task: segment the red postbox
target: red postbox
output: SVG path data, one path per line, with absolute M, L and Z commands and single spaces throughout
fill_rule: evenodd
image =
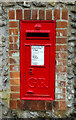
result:
M 20 73 L 21 77 L 20 88 L 20 96 L 22 100 L 54 100 L 55 90 L 55 21 L 53 20 L 49 21 L 51 20 L 20 20 Z

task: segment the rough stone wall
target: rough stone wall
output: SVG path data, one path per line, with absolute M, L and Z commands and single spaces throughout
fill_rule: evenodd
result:
M 76 63 L 75 58 L 76 51 L 75 49 L 76 45 L 75 40 L 76 40 L 75 35 L 76 37 L 75 28 L 75 20 L 76 22 L 75 14 L 76 10 L 74 9 L 75 5 L 72 5 L 72 8 L 70 5 L 62 4 L 59 3 L 57 6 L 56 3 L 49 4 L 49 8 L 50 6 L 53 10 L 53 7 L 60 8 L 58 7 L 63 6 L 64 8 L 68 7 L 69 14 L 69 18 L 68 41 L 68 49 L 67 47 L 68 53 L 68 61 L 67 78 L 67 89 L 66 87 L 67 98 L 66 98 L 68 110 L 62 114 L 63 111 L 54 111 L 56 112 L 55 114 L 52 110 L 51 112 L 47 111 L 46 113 L 44 112 L 39 112 L 39 113 L 35 111 L 34 112 L 30 111 L 30 112 L 28 111 L 24 112 L 26 111 L 17 110 L 13 112 L 9 109 L 9 104 L 7 104 L 9 100 L 9 94 L 8 94 L 10 90 L 9 83 L 9 74 L 8 59 L 8 50 L 9 46 L 8 31 L 8 19 L 7 12 L 9 8 L 12 9 L 14 9 L 16 5 L 16 8 L 21 9 L 23 7 L 27 8 L 26 7 L 30 8 L 31 5 L 32 5 L 35 6 L 36 8 L 41 7 L 43 8 L 48 6 L 47 3 L 39 3 L 33 2 L 32 4 L 31 3 L 23 5 L 23 3 L 2 3 L 1 5 L 0 14 L 1 19 L 0 28 L 1 32 L 0 37 L 0 46 L 1 58 L 0 56 L 1 64 L 1 72 L 0 80 L 1 78 L 1 83 L 2 89 L 0 86 L 0 93 L 3 95 L 1 96 L 2 100 L 0 106 L 4 108 L 2 114 L 3 112 L 3 117 L 7 118 L 10 117 L 16 117 L 15 113 L 17 114 L 19 118 L 25 117 L 26 115 L 26 118 L 32 117 L 35 118 L 44 116 L 53 117 L 60 117 L 58 118 L 65 116 L 65 117 L 68 116 L 69 118 L 70 113 L 75 113 L 75 109 L 73 108 L 73 104 L 75 99 L 74 98 L 74 91 L 73 84 L 75 88 L 75 78 L 76 80 L 75 74 L 76 76 L 75 69 L 76 69 L 75 67 Z M 14 46 L 13 47 L 13 48 L 18 46 L 19 49 L 19 37 L 18 39 L 16 35 L 15 42 L 18 44 Z M 17 105 L 18 104 L 20 108 L 21 106 L 21 101 L 17 101 Z M 43 19 L 44 10 L 40 11 L 42 12 L 41 19 Z M 48 107 L 50 106 L 51 109 L 51 104 L 52 103 L 48 102 Z M 15 80 L 16 85 L 20 84 L 19 83 L 18 81 L 16 82 Z M 20 69 L 17 67 L 15 68 L 15 70 L 19 70 Z M 14 80 L 10 82 L 12 82 L 12 86 L 14 84 Z M 18 53 L 19 54 L 14 54 L 12 55 L 16 55 L 15 57 L 20 54 Z M 57 107 L 57 105 L 58 104 L 54 104 L 55 107 Z M 35 18 L 36 17 L 36 13 L 33 17 Z M 28 14 L 30 14 L 30 13 L 27 9 Z M 12 41 L 10 37 L 10 41 L 13 42 L 13 39 Z M 42 103 L 40 101 L 40 107 Z M 25 17 L 26 17 L 26 13 L 25 12 Z M 18 25 L 19 24 L 15 24 L 13 25 Z M 29 19 L 29 18 L 25 18 L 25 19 Z M 14 100 L 14 104 L 15 106 L 15 102 Z M 11 45 L 10 48 L 12 48 Z M 9 53 L 10 55 L 11 53 L 11 52 Z M 29 101 L 28 105 L 30 103 Z M 72 21 L 73 23 L 70 22 Z M 36 12 L 35 10 L 34 12 Z M 17 17 L 19 17 L 18 15 Z M 11 25 L 10 23 L 9 25 Z M 16 27 L 18 26 L 14 26 Z M 72 29 L 73 27 L 73 31 Z M 58 91 L 60 91 L 59 89 Z M 43 107 L 42 109 L 44 109 Z M 57 109 L 59 108 L 55 108 Z M 63 107 L 62 109 L 64 109 Z M 12 70 L 12 67 L 11 68 Z

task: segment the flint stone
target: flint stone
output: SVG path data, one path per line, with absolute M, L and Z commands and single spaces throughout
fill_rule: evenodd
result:
M 68 52 L 72 53 L 74 51 L 72 47 L 69 46 L 67 49 L 68 49 Z
M 68 79 L 70 80 L 74 78 L 74 76 L 72 75 L 68 75 Z
M 0 27 L 2 27 L 6 25 L 6 22 L 1 20 L 0 21 Z
M 74 76 L 74 82 L 76 85 L 76 76 Z
M 72 85 L 74 86 L 74 89 L 76 89 L 76 84 Z
M 74 35 L 76 35 L 76 30 L 72 30 L 71 33 Z
M 68 59 L 70 59 L 74 58 L 74 54 L 70 54 L 68 57 Z
M 22 114 L 21 112 L 20 118 L 30 118 L 30 113 L 28 112 L 23 112 Z
M 71 70 L 69 68 L 67 71 L 67 74 L 70 74 L 71 72 Z
M 51 5 L 53 8 L 56 4 L 56 2 L 48 2 L 48 5 Z
M 72 88 L 71 93 L 74 94 L 74 89 L 73 90 Z
M 68 67 L 71 67 L 72 63 L 72 61 L 70 60 L 68 60 Z
M 27 3 L 29 2 L 24 2 L 26 1 L 22 2 L 17 2 L 18 5 L 26 8 L 30 8 L 31 6 L 31 5 Z
M 6 83 L 8 79 L 6 77 L 4 80 L 4 83 Z
M 73 22 L 76 22 L 76 16 L 73 16 L 72 19 Z
M 2 3 L 0 6 L 0 15 L 1 17 L 3 12 L 2 7 Z
M 72 96 L 70 95 L 68 95 L 68 100 L 71 100 L 72 98 Z
M 74 67 L 73 71 L 76 76 L 76 67 Z
M 76 54 L 76 46 L 74 50 L 75 52 Z
M 68 41 L 76 41 L 76 37 L 70 37 L 72 38 L 68 39 Z
M 76 65 L 76 56 L 72 61 L 73 64 Z
M 71 12 L 72 12 L 76 13 L 76 6 L 72 8 Z
M 70 92 L 71 90 L 71 86 L 68 86 L 66 90 Z
M 39 117 L 39 116 L 37 112 L 30 112 L 31 117 L 35 118 L 38 117 Z
M 1 40 L 2 38 L 2 42 L 5 42 L 6 40 L 4 36 L 2 36 Z
M 76 107 L 76 102 L 74 102 L 74 107 Z
M 3 5 L 3 7 L 12 7 L 16 5 L 16 2 L 4 2 Z
M 2 114 L 5 116 L 9 115 L 8 114 L 8 111 L 6 111 Z
M 74 28 L 76 28 L 76 23 L 71 23 L 71 26 Z
M 68 108 L 72 107 L 72 104 L 68 104 L 67 107 L 70 107 Z
M 34 2 L 32 2 L 34 6 L 39 7 L 46 7 L 45 3 L 33 1 Z

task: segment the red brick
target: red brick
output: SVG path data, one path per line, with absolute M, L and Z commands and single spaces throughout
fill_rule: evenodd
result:
M 52 20 L 52 10 L 46 10 L 46 20 Z
M 21 20 L 23 18 L 22 15 L 22 10 L 21 9 L 17 9 L 16 12 L 16 18 L 17 20 Z
M 38 101 L 38 110 L 45 110 L 45 101 Z
M 9 36 L 9 42 L 13 43 L 13 44 L 18 41 L 18 36 Z
M 58 59 L 57 61 L 56 59 L 56 65 L 58 65 L 62 66 L 62 65 L 66 66 L 67 62 L 67 60 L 62 60 Z
M 58 21 L 56 25 L 56 28 L 67 28 L 67 22 L 59 21 Z
M 60 53 L 56 53 L 56 58 L 62 59 L 66 59 L 67 57 L 67 53 L 63 52 L 58 52 Z M 65 62 L 67 61 L 62 61 Z
M 19 67 L 20 69 L 19 65 L 10 65 L 10 71 L 19 71 L 20 70 Z
M 67 42 L 67 38 L 56 38 L 56 43 L 59 44 L 66 44 Z
M 23 109 L 23 101 L 21 100 L 17 100 L 17 109 Z
M 59 101 L 53 101 L 52 108 L 55 110 L 59 110 Z
M 20 86 L 12 86 L 10 87 L 12 92 L 20 92 Z
M 32 10 L 32 18 L 33 20 L 37 20 L 37 8 L 36 10 Z
M 56 100 L 65 100 L 65 94 L 56 94 Z
M 9 10 L 9 19 L 15 19 L 15 10 Z
M 68 10 L 66 9 L 62 9 L 62 19 L 67 20 L 68 18 Z
M 9 27 L 15 28 L 13 27 L 19 27 L 19 25 L 18 21 L 9 21 Z
M 9 29 L 9 35 L 18 35 L 18 33 L 19 29 Z
M 57 81 L 57 87 L 65 87 L 66 85 L 65 81 Z
M 52 110 L 52 102 L 51 101 L 49 102 L 50 101 L 46 102 L 46 110 Z
M 37 101 L 29 100 L 28 101 L 24 101 L 24 106 L 23 104 L 24 110 L 38 110 L 37 103 Z
M 58 81 L 62 80 L 66 81 L 66 76 L 67 78 L 66 73 L 59 73 L 61 74 L 57 74 L 57 79 Z
M 54 18 L 55 20 L 59 20 L 60 18 L 60 9 L 55 9 L 54 12 Z
M 56 91 L 57 95 L 58 93 L 61 94 L 65 93 L 65 88 L 61 87 L 58 88 L 57 86 Z
M 10 72 L 10 78 L 20 78 L 20 72 Z
M 60 110 L 66 110 L 66 102 L 64 101 L 60 101 Z
M 9 56 L 16 57 L 19 55 L 19 51 L 15 50 L 13 51 L 9 51 Z
M 18 44 L 10 44 L 9 46 L 9 50 L 18 50 L 19 49 L 17 45 Z
M 58 66 L 57 64 L 56 69 L 56 71 L 57 73 L 62 72 L 66 72 L 66 67 L 62 66 Z
M 66 36 L 67 36 L 67 30 L 66 29 L 62 30 L 58 29 L 60 30 L 56 30 L 56 36 L 61 36 L 59 37 Z
M 17 101 L 15 100 L 10 100 L 10 109 L 16 109 L 16 107 Z
M 20 98 L 20 93 L 10 93 L 10 99 L 16 99 Z
M 67 45 L 56 45 L 56 51 L 62 51 L 60 52 L 64 51 L 67 51 Z
M 10 85 L 20 85 L 20 79 L 10 79 Z
M 43 10 L 39 10 L 39 18 L 40 20 L 44 20 L 45 16 L 45 11 Z
M 24 19 L 26 20 L 30 20 L 31 18 L 31 11 L 29 10 L 24 10 Z
M 12 58 L 9 59 L 10 64 L 19 64 L 19 60 L 17 63 L 16 59 Z

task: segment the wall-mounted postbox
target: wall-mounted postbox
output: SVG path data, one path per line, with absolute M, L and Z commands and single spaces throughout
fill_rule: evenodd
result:
M 20 95 L 22 100 L 54 100 L 55 90 L 55 22 L 53 19 L 52 21 L 48 20 L 21 20 L 20 23 L 20 65 L 21 85 L 20 90 L 21 88 Z

